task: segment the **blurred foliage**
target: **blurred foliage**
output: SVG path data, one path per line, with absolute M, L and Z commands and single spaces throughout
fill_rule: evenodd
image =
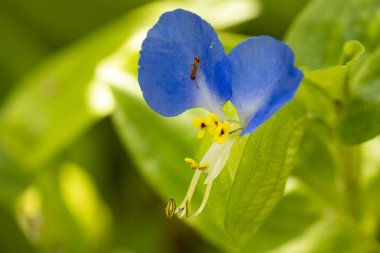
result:
M 289 252 L 380 252 L 379 220 L 380 168 L 379 149 L 380 115 L 380 3 L 376 0 L 297 0 L 284 2 L 280 0 L 138 1 L 46 1 L 0 0 L 0 140 L 0 252 Z M 194 142 L 196 131 L 190 126 L 194 115 L 204 114 L 203 110 L 192 110 L 173 118 L 164 118 L 154 113 L 143 101 L 136 78 L 138 53 L 146 32 L 164 11 L 183 8 L 198 13 L 216 28 L 227 51 L 248 36 L 266 34 L 285 40 L 295 51 L 297 64 L 304 69 L 305 79 L 295 99 L 249 137 L 242 139 L 234 146 L 230 160 L 214 184 L 209 201 L 202 215 L 181 222 L 177 219 L 167 220 L 163 212 L 165 198 L 182 199 L 193 173 L 184 166 L 183 157 L 201 154 L 208 142 Z M 201 203 L 202 187 L 195 192 L 194 205 Z
M 118 17 L 124 15 L 126 11 L 149 2 L 148 0 L 128 1 L 113 0 L 111 1 L 90 1 L 86 0 L 78 1 L 52 1 L 40 0 L 32 2 L 2 0 L 0 3 L 0 13 L 2 38 L 0 45 L 2 49 L 0 52 L 0 83 L 4 84 L 2 89 L 10 87 L 11 83 L 19 79 L 24 72 L 29 70 L 36 63 L 56 50 L 61 48 L 95 30 Z

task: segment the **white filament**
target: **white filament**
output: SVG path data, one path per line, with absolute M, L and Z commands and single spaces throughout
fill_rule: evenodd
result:
M 202 212 L 208 200 L 211 191 L 213 180 L 217 178 L 227 161 L 233 144 L 236 138 L 229 138 L 224 144 L 213 143 L 207 152 L 206 152 L 201 161 L 200 164 L 205 164 L 203 163 L 209 162 L 210 165 L 205 172 L 209 173 L 205 180 L 206 188 L 202 202 L 200 206 L 193 216 L 196 216 Z M 180 206 L 176 209 L 176 213 L 178 213 L 178 217 L 181 218 L 186 214 L 187 203 L 190 203 L 198 181 L 202 172 L 203 171 L 197 169 L 191 181 L 189 188 L 185 197 Z

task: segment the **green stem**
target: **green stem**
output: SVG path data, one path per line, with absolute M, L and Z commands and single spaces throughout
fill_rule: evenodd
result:
M 344 190 L 343 194 L 345 202 L 348 212 L 356 222 L 360 222 L 361 216 L 362 206 L 362 202 L 360 184 L 361 175 L 360 164 L 360 150 L 358 146 L 348 146 L 336 141 L 338 164 L 340 168 L 342 181 L 343 182 Z

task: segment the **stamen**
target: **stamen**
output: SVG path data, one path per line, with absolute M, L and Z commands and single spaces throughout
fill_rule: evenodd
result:
M 188 199 L 186 202 L 186 216 L 188 219 L 191 215 L 191 209 L 190 202 Z
M 191 158 L 186 158 L 184 159 L 186 163 L 190 164 L 190 165 L 192 169 L 196 169 L 198 166 L 197 162 Z
M 195 170 L 199 170 L 203 171 L 207 169 L 210 165 L 210 163 L 209 162 L 205 162 L 201 164 L 199 164 L 194 160 L 191 158 L 185 158 L 185 162 L 189 164 L 190 164 L 191 168 Z
M 176 203 L 174 199 L 169 199 L 165 207 L 165 211 L 167 218 L 171 218 L 175 213 L 176 209 Z
M 216 125 L 218 125 L 218 124 L 220 121 L 219 117 L 215 114 L 214 113 L 210 113 L 210 115 L 208 116 L 211 121 Z
M 208 170 L 208 175 L 206 179 L 205 180 L 204 184 L 208 184 L 209 182 L 214 180 L 220 173 L 227 161 L 228 160 L 231 148 L 236 139 L 236 138 L 231 137 L 233 138 L 230 138 L 223 144 L 214 143 L 210 148 L 209 151 L 206 153 L 204 159 L 207 155 L 207 159 L 211 162 L 211 166 Z M 209 152 L 210 151 L 215 151 L 213 152 Z
M 213 181 L 210 181 L 207 185 L 203 199 L 201 204 L 197 211 L 195 212 L 193 216 L 196 216 L 200 214 L 203 210 L 206 205 L 207 201 L 208 201 L 209 195 L 211 191 Z
M 200 164 L 199 165 L 197 169 L 203 171 L 207 169 L 210 165 L 210 163 L 208 162 L 204 162 L 206 163 Z
M 206 131 L 203 127 L 203 129 L 199 130 L 197 136 L 198 139 L 202 139 L 205 135 Z
M 198 117 L 193 120 L 192 124 L 200 129 L 198 133 L 198 138 L 203 138 L 205 134 L 206 128 L 214 137 L 214 142 L 198 164 L 193 158 L 185 158 L 185 162 L 188 163 L 195 172 L 192 179 L 188 190 L 184 199 L 177 209 L 172 212 L 173 204 L 175 209 L 175 202 L 173 201 L 168 202 L 166 210 L 167 216 L 170 217 L 175 213 L 180 219 L 186 215 L 186 217 L 196 216 L 200 214 L 205 207 L 209 197 L 214 179 L 217 177 L 227 162 L 232 145 L 236 139 L 236 136 L 229 136 L 232 134 L 242 129 L 238 123 L 226 121 L 221 121 L 216 114 L 211 113 L 209 116 L 204 118 Z M 208 176 L 206 178 L 204 183 L 207 185 L 205 191 L 202 201 L 197 211 L 193 215 L 191 211 L 191 201 L 197 184 L 203 171 L 208 172 Z
M 217 127 L 214 134 L 214 138 L 213 141 L 219 144 L 222 144 L 227 140 L 230 133 L 231 125 L 228 121 L 224 121 L 222 124 Z
M 222 123 L 216 114 L 212 113 L 208 116 L 211 122 L 210 126 L 208 128 L 210 134 L 213 135 L 215 134 L 215 131 L 220 124 L 222 124 Z
M 199 128 L 200 129 L 197 135 L 198 138 L 201 139 L 203 138 L 206 132 L 206 128 L 208 128 L 212 122 L 211 121 L 208 117 L 204 118 L 198 117 L 193 120 L 192 125 Z
M 185 199 L 189 200 L 190 201 L 192 197 L 197 183 L 201 174 L 201 171 L 197 170 L 194 175 L 192 180 L 187 194 L 186 195 Z
M 230 126 L 230 124 L 232 124 L 227 121 L 221 121 L 217 115 L 213 113 L 210 114 L 210 115 L 204 118 L 198 117 L 193 120 L 192 125 L 200 129 L 197 135 L 198 138 L 201 139 L 203 138 L 205 134 L 207 129 L 210 134 L 214 136 L 215 139 L 219 139 L 217 138 L 220 136 L 221 131 L 224 135 L 224 132 L 226 132 L 226 127 Z M 224 142 L 220 142 L 218 143 L 222 143 Z M 218 137 L 215 137 L 217 135 Z
M 189 188 L 183 201 L 180 205 L 176 210 L 175 213 L 178 213 L 178 217 L 181 218 L 184 216 L 183 210 L 187 209 L 186 208 L 186 203 L 191 201 L 196 186 L 202 172 L 200 170 L 196 170 L 196 172 L 195 172 L 191 182 Z

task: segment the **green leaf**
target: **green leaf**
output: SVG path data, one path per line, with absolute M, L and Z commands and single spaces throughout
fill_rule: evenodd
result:
M 104 30 L 68 49 L 61 52 L 53 58 L 47 60 L 30 74 L 23 78 L 11 95 L 7 98 L 0 112 L 0 146 L 9 152 L 9 156 L 20 161 L 26 167 L 37 167 L 46 162 L 91 124 L 110 112 L 112 104 L 106 90 L 102 87 L 93 82 L 93 74 L 98 61 L 108 55 L 122 44 L 125 34 L 115 30 L 125 24 L 121 22 Z M 107 103 L 98 103 L 99 100 Z
M 298 188 L 287 193 L 284 196 L 265 221 L 257 233 L 248 241 L 247 245 L 243 248 L 242 252 L 253 252 L 258 253 L 263 252 L 267 252 L 280 247 L 285 244 L 301 236 L 303 236 L 307 229 L 322 217 L 322 209 L 319 202 L 311 198 L 304 189 L 298 187 Z M 294 178 L 291 182 L 295 181 Z
M 21 194 L 32 182 L 34 175 L 22 167 L 5 155 L 5 152 L 0 149 L 0 205 L 9 207 L 15 205 L 17 199 Z
M 378 49 L 358 71 L 353 79 L 351 92 L 348 104 L 346 109 L 340 116 L 338 124 L 338 134 L 343 141 L 348 144 L 358 144 L 368 140 L 376 136 L 380 133 L 380 71 L 380 46 Z
M 0 89 L 0 100 L 4 99 L 4 96 L 15 81 L 19 79 L 22 74 L 45 55 L 48 51 L 48 46 L 35 34 L 30 30 L 30 26 L 24 24 L 21 20 L 14 16 L 12 12 L 1 1 L 0 6 L 0 33 L 4 35 L 0 41 L 0 80 L 1 84 Z
M 248 140 L 241 160 L 238 169 L 231 192 L 225 222 L 227 230 L 232 236 L 236 242 L 238 247 L 242 247 L 245 243 L 249 236 L 257 230 L 263 221 L 269 214 L 283 194 L 285 183 L 288 176 L 291 171 L 294 157 L 297 152 L 298 147 L 303 131 L 306 126 L 306 122 L 305 113 L 301 104 L 294 101 L 279 112 L 269 121 L 259 128 L 257 132 L 251 135 Z
M 84 239 L 81 244 L 91 251 L 100 249 L 108 239 L 107 233 L 110 229 L 111 214 L 109 209 L 102 199 L 92 178 L 85 170 L 75 163 L 70 162 L 66 162 L 58 167 L 58 177 L 59 189 L 63 203 L 70 213 L 75 222 L 80 228 L 84 236 Z
M 343 47 L 341 55 L 341 65 L 317 70 L 305 71 L 305 80 L 319 86 L 321 88 L 322 88 L 327 95 L 338 102 L 343 103 L 347 95 L 347 81 L 349 77 L 351 67 L 356 61 L 364 52 L 364 47 L 360 42 L 356 41 L 347 41 Z
M 27 239 L 25 235 L 21 229 L 18 223 L 11 210 L 0 207 L 0 224 L 1 228 L 0 233 L 0 251 L 3 253 L 24 252 L 28 252 L 32 253 L 37 252 L 30 242 Z
M 6 157 L 4 153 L 0 151 L 0 205 L 5 206 L 10 206 L 14 205 L 17 199 L 20 195 L 31 183 L 33 175 L 29 173 L 23 168 L 22 168 L 15 162 Z
M 360 42 L 355 40 L 350 40 L 352 41 L 349 41 L 344 44 L 341 56 L 341 64 L 345 66 L 348 65 L 352 65 L 355 60 L 359 59 L 364 52 L 365 51 L 365 47 Z
M 378 223 L 375 221 L 379 218 L 380 210 L 380 203 L 378 200 L 380 193 L 380 158 L 378 154 L 378 150 L 380 149 L 380 138 L 376 138 L 370 141 L 369 141 L 362 145 L 362 158 L 363 176 L 363 183 L 364 187 L 362 196 L 363 196 L 364 201 L 367 213 L 365 219 L 373 221 L 369 224 L 373 225 Z M 377 233 L 377 228 L 374 226 L 366 226 L 372 229 L 374 234 Z
M 42 173 L 39 173 L 32 188 L 29 188 L 19 205 L 25 205 L 25 208 L 18 208 L 23 211 L 19 215 L 19 220 L 35 220 L 36 222 L 30 224 L 26 223 L 26 231 L 31 236 L 31 240 L 36 240 L 37 247 L 43 252 L 50 252 L 58 249 L 67 252 L 77 253 L 86 251 L 85 238 L 84 234 L 65 205 L 59 186 L 60 186 L 58 175 L 56 168 L 49 168 Z M 27 210 L 28 202 L 34 205 L 33 210 Z
M 90 177 L 86 174 L 82 168 L 75 164 L 67 162 L 62 164 L 52 166 L 37 174 L 33 183 L 23 193 L 18 199 L 16 209 L 17 219 L 29 240 L 42 252 L 51 252 L 58 249 L 67 252 L 92 252 L 97 250 L 101 250 L 109 239 L 107 235 L 110 231 L 110 213 L 107 207 L 101 199 Z
M 306 80 L 311 79 L 315 82 L 323 83 L 327 94 L 334 99 L 344 100 L 343 107 L 341 103 L 336 112 L 339 118 L 334 124 L 343 142 L 347 144 L 356 144 L 361 143 L 374 137 L 380 133 L 378 97 L 379 89 L 377 83 L 377 64 L 379 52 L 378 46 L 380 39 L 380 2 L 376 0 L 339 0 L 335 1 L 321 0 L 313 0 L 295 22 L 287 37 L 287 41 L 295 51 L 297 63 L 313 69 L 321 69 L 346 63 L 350 60 L 356 60 L 362 51 L 361 45 L 355 43 L 351 43 L 344 46 L 343 55 L 338 54 L 346 41 L 353 40 L 359 41 L 365 46 L 367 53 L 362 62 L 360 68 L 355 68 L 355 72 L 344 75 L 342 68 L 335 67 L 306 76 Z M 343 87 L 335 84 L 344 82 Z
M 314 122 L 314 124 L 308 128 L 301 143 L 298 156 L 295 162 L 295 167 L 292 174 L 304 183 L 309 190 L 319 198 L 324 205 L 337 209 L 341 209 L 343 204 L 338 188 L 338 180 L 337 165 L 333 155 L 333 147 L 331 141 L 331 134 L 324 125 Z
M 320 221 L 310 227 L 305 233 L 305 234 L 289 243 L 272 252 L 279 253 L 302 252 L 315 253 L 331 253 L 342 252 L 353 253 L 376 252 L 376 245 L 348 219 L 344 217 L 338 217 L 326 214 Z
M 53 48 L 61 47 L 77 39 L 84 34 L 93 31 L 98 27 L 120 17 L 129 10 L 150 2 L 150 0 L 122 1 L 115 1 L 109 2 L 85 0 L 76 3 L 60 0 L 52 2 L 48 0 L 41 0 L 37 3 L 25 2 L 21 0 L 4 0 L 1 8 L 15 16 L 21 22 L 25 23 L 31 32 L 37 35 Z M 44 10 L 41 13 L 41 7 Z
M 341 64 L 340 60 L 345 60 L 340 57 L 341 49 L 346 41 L 353 40 L 357 40 L 361 42 L 370 53 L 375 50 L 380 40 L 380 16 L 379 14 L 380 2 L 376 0 L 337 0 L 333 1 L 325 0 L 313 0 L 296 19 L 293 25 L 289 31 L 286 40 L 295 52 L 297 64 L 306 66 L 312 69 L 320 69 Z

